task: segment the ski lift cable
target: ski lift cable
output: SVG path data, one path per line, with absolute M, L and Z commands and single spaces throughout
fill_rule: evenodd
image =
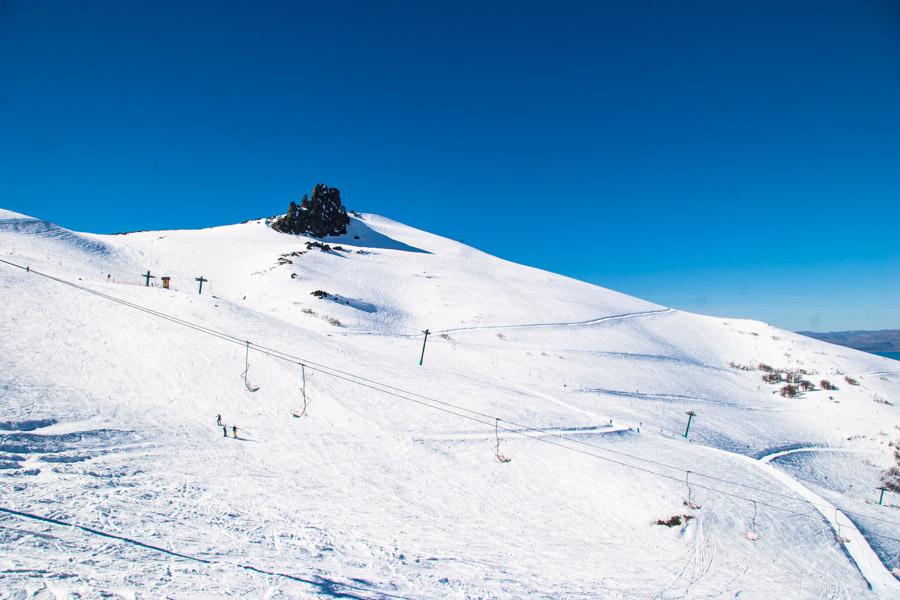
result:
M 101 297 L 224 340 L 244 345 L 246 341 L 235 336 L 200 325 L 118 298 L 55 276 L 30 269 L 0 258 L 0 262 Z M 302 361 L 310 368 L 349 382 L 369 388 L 465 418 L 471 417 L 391 393 L 387 390 L 392 389 L 482 416 L 491 417 L 483 413 L 424 396 L 310 361 Z M 552 435 L 568 442 L 573 442 L 675 470 L 686 471 L 684 469 L 579 440 L 572 440 L 551 432 Z M 706 474 L 694 472 L 695 475 L 765 493 L 786 498 L 796 502 L 804 502 L 801 498 Z M 282 360 L 301 364 L 297 357 L 281 351 L 254 344 L 254 350 Z M 581 453 L 641 470 L 671 479 L 676 478 L 658 473 L 587 452 L 579 451 Z M 845 513 L 895 525 L 900 525 L 896 522 L 849 511 Z M 548 439 L 525 434 L 525 432 L 503 427 L 504 430 L 549 443 Z M 541 433 L 539 429 L 512 423 L 521 429 Z M 713 488 L 697 485 L 701 487 L 728 495 L 735 495 Z M 553 443 L 559 447 L 578 451 L 579 450 L 557 443 Z M 375 385 L 365 385 L 359 381 L 369 382 Z M 348 377 L 340 377 L 334 373 L 346 375 Z M 807 501 L 812 506 L 822 506 Z M 383 386 L 386 390 L 376 386 Z
M 365 385 L 388 395 L 390 390 L 470 413 L 479 417 L 493 420 L 497 417 L 397 387 L 324 365 L 301 359 L 313 370 L 360 385 L 364 382 L 373 385 Z M 522 434 L 527 431 L 539 436 L 528 435 L 527 437 L 544 441 L 545 436 L 555 437 L 567 443 L 573 443 L 674 470 L 687 473 L 687 469 L 667 464 L 578 439 L 569 438 L 554 432 L 549 432 L 507 420 L 506 422 L 519 429 L 501 427 L 506 431 Z M 807 501 L 801 497 L 759 487 L 717 476 L 695 471 L 689 471 L 693 475 L 763 493 L 784 498 L 794 502 L 809 504 L 828 509 L 828 506 Z M 284 352 L 262 346 L 256 346 L 256 350 L 271 352 L 270 356 L 287 360 L 298 360 L 298 358 Z M 848 514 L 855 514 L 860 517 L 884 522 L 900 526 L 900 522 L 892 521 L 849 511 L 844 511 Z M 403 397 L 403 399 L 412 401 L 411 397 Z M 559 447 L 568 447 L 558 443 Z
M 280 360 L 291 362 L 345 381 L 405 400 L 486 425 L 490 423 L 457 411 L 463 411 L 483 417 L 494 418 L 496 428 L 568 450 L 674 481 L 682 481 L 677 477 L 569 446 L 546 437 L 548 433 L 568 443 L 576 443 L 686 473 L 685 469 L 578 440 L 570 439 L 553 432 L 547 432 L 531 427 L 511 422 L 516 428 L 499 425 L 499 418 L 425 396 L 347 372 L 299 358 L 282 351 L 253 344 L 253 350 Z M 129 307 L 232 343 L 238 343 L 249 348 L 247 340 L 151 309 L 61 278 L 34 270 L 0 258 L 0 262 Z M 707 474 L 689 471 L 697 476 L 785 498 L 797 502 L 804 502 L 804 499 Z M 758 500 L 760 505 L 809 518 L 820 518 L 814 513 L 800 511 Z M 694 483 L 695 487 L 723 495 L 752 502 L 754 499 L 705 485 Z M 845 510 L 846 514 L 899 526 L 898 522 Z M 870 533 L 872 537 L 900 541 L 899 538 Z M 453 410 L 410 397 L 414 396 L 439 404 L 457 409 Z M 830 507 L 806 501 L 808 505 L 823 508 Z
M 253 350 L 277 358 L 291 362 L 306 364 L 312 370 L 316 370 L 332 376 L 336 373 L 417 397 L 492 420 L 494 416 L 419 394 L 312 361 L 272 348 L 253 343 Z M 54 276 L 31 269 L 30 272 L 141 311 L 213 336 L 223 340 L 246 345 L 247 341 L 235 336 L 154 310 Z M 506 421 L 522 429 L 559 438 L 567 442 L 589 447 L 681 472 L 686 469 L 578 439 L 567 438 L 554 432 L 547 432 L 522 424 Z M 698 472 L 693 473 L 698 476 L 772 495 L 783 497 L 792 501 L 803 502 L 803 499 L 792 495 L 756 487 L 748 484 Z M 0 262 L 25 270 L 27 268 L 0 258 Z
M 110 300 L 141 311 L 213 336 L 226 341 L 245 344 L 246 340 L 151 309 L 48 274 L 33 270 L 0 258 L 1 262 L 60 283 Z M 367 381 L 379 386 L 400 391 L 423 398 L 427 397 L 329 367 L 305 360 L 307 365 L 311 364 L 320 368 L 310 368 L 349 382 L 366 387 L 410 401 L 441 410 L 450 414 L 478 421 L 468 416 L 395 394 L 374 385 L 366 385 L 351 378 Z M 784 497 L 802 503 L 803 499 L 710 475 L 694 472 L 699 476 L 773 495 Z M 574 442 L 676 470 L 685 471 L 680 468 L 578 440 L 571 440 L 560 435 L 551 433 L 567 442 Z M 283 360 L 300 363 L 295 357 L 287 353 L 262 346 L 254 345 L 254 350 Z M 552 443 L 559 447 L 576 451 L 591 456 L 672 479 L 673 477 L 589 453 L 558 443 Z M 845 510 L 845 514 L 854 514 L 860 517 L 896 525 L 900 523 Z M 528 435 L 524 431 L 503 427 L 504 430 L 526 436 L 547 443 L 551 443 L 547 438 Z M 428 398 L 429 400 L 461 409 L 471 413 L 486 416 L 482 413 L 437 400 Z M 733 494 L 705 486 L 697 486 L 724 494 L 739 497 Z M 514 424 L 525 430 L 541 432 L 534 428 Z M 344 373 L 349 377 L 340 377 L 334 373 Z M 798 512 L 781 507 L 777 507 L 790 512 Z M 811 502 L 806 503 L 815 506 L 822 506 Z

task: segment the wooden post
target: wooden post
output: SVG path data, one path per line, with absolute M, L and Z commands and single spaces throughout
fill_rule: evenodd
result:
M 144 274 L 141 275 L 145 278 L 145 286 L 149 287 L 149 279 L 154 278 L 156 278 L 156 276 L 152 276 L 150 273 L 149 268 L 148 271 Z
M 686 413 L 689 417 L 685 431 L 683 435 L 684 439 L 688 437 L 689 431 L 692 421 L 693 417 L 697 415 L 696 414 L 695 412 L 691 410 L 692 411 L 687 411 Z
M 424 365 L 423 364 L 425 348 L 427 341 L 428 336 L 431 332 L 427 329 L 423 331 L 423 332 L 425 336 L 423 341 L 423 345 L 420 358 L 419 365 L 420 366 Z
M 209 281 L 206 279 L 201 275 L 199 278 L 194 278 L 196 279 L 194 280 L 199 282 L 199 289 L 198 294 L 202 294 L 202 286 L 204 282 Z

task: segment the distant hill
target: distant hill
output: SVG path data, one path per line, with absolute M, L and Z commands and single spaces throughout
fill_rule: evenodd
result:
M 885 352 L 900 351 L 900 330 L 853 331 L 829 332 L 813 332 L 805 331 L 797 332 L 803 335 L 831 343 L 869 352 Z

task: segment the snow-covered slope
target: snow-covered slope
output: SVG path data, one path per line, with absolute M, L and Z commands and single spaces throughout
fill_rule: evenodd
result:
M 149 597 L 455 597 L 752 598 L 899 597 L 900 586 L 890 572 L 900 548 L 900 498 L 877 505 L 878 472 L 892 461 L 890 442 L 900 436 L 900 367 L 896 362 L 809 339 L 756 322 L 686 314 L 575 280 L 500 260 L 461 244 L 373 215 L 354 216 L 347 236 L 324 240 L 332 249 L 307 248 L 310 239 L 277 233 L 260 221 L 196 231 L 160 231 L 111 236 L 75 233 L 42 221 L 0 209 L 0 260 L 0 300 L 0 596 L 78 593 Z M 760 364 L 811 371 L 810 380 L 831 379 L 840 389 L 784 398 L 756 372 L 731 367 Z M 231 342 L 44 277 L 50 276 L 235 337 Z M 306 360 L 307 416 L 293 417 L 302 407 L 300 365 L 255 351 L 261 345 Z M 684 513 L 694 518 L 671 529 L 654 523 Z M 216 416 L 238 427 L 238 438 L 224 438 Z M 258 392 L 246 388 L 243 339 L 252 342 L 247 377 Z M 689 409 L 696 412 L 688 441 L 683 435 Z M 423 366 L 418 365 L 425 328 L 430 330 Z M 692 500 L 703 508 L 688 508 L 687 470 Z M 160 287 L 161 276 L 171 276 L 171 290 Z

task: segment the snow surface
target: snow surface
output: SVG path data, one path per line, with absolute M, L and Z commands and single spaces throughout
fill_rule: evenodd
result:
M 348 235 L 325 240 L 333 250 L 306 249 L 306 238 L 276 233 L 262 220 L 201 230 L 154 231 L 110 236 L 72 232 L 39 219 L 0 210 L 0 258 L 203 326 L 490 416 L 479 423 L 309 370 L 307 417 L 292 417 L 301 407 L 299 366 L 251 351 L 247 377 L 260 391 L 251 394 L 243 384 L 244 348 L 0 262 L 0 597 L 237 597 L 482 598 L 486 597 L 683 598 L 900 598 L 900 585 L 890 573 L 900 549 L 900 498 L 877 507 L 877 471 L 891 462 L 890 442 L 900 437 L 900 367 L 895 361 L 827 344 L 753 321 L 716 318 L 676 311 L 599 287 L 495 258 L 464 245 L 373 215 L 354 216 Z M 736 370 L 730 363 L 811 369 L 841 389 L 784 399 L 754 371 Z M 686 526 L 669 528 L 654 523 L 680 514 L 693 514 Z M 493 416 L 501 418 L 500 450 L 513 461 L 497 462 Z M 693 471 L 691 497 L 703 507 L 689 510 L 683 469 Z M 845 543 L 837 538 L 829 507 L 839 509 Z M 225 438 L 215 422 L 218 413 L 240 436 Z M 689 441 L 682 437 L 688 409 L 697 411 Z M 797 448 L 834 448 L 841 452 L 778 454 Z M 754 499 L 758 500 L 755 542 L 748 540 Z M 418 363 L 425 328 L 431 331 L 422 367 Z M 172 277 L 172 290 L 159 287 L 162 275 Z M 858 378 L 860 386 L 845 385 L 842 373 Z M 146 288 L 141 272 L 158 277 Z M 196 277 L 209 279 L 198 296 Z M 703 473 L 742 484 L 703 479 Z M 524 437 L 520 425 L 540 430 Z M 841 459 L 798 460 L 803 455 Z

